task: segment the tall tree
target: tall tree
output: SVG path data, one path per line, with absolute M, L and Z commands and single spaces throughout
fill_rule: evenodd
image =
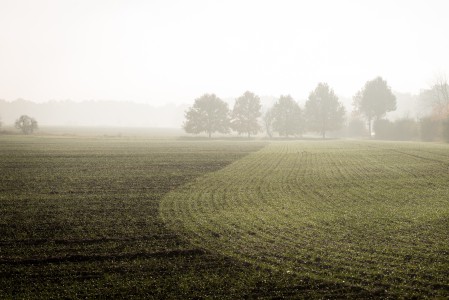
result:
M 337 130 L 341 128 L 344 122 L 345 112 L 345 108 L 339 101 L 333 90 L 325 83 L 319 83 L 315 90 L 311 92 L 305 106 L 305 116 L 307 128 L 312 131 L 319 132 L 325 140 L 327 130 L 328 131 Z
M 231 115 L 231 128 L 236 131 L 240 134 L 247 134 L 249 139 L 251 134 L 256 134 L 262 129 L 259 123 L 259 119 L 261 115 L 261 106 L 259 97 L 253 93 L 246 91 L 243 95 L 236 99 Z
M 281 95 L 280 99 L 275 103 L 272 109 L 273 117 L 273 129 L 278 132 L 280 136 L 284 136 L 288 137 L 290 135 L 302 134 L 303 127 L 302 112 L 300 107 L 298 104 L 290 95 L 284 96 Z
M 24 134 L 31 134 L 35 131 L 34 130 L 38 128 L 38 124 L 36 120 L 26 115 L 22 115 L 19 119 L 16 120 L 15 125 L 16 128 L 21 130 Z
M 229 110 L 228 105 L 214 94 L 204 94 L 204 95 L 196 99 L 192 107 L 187 110 L 185 115 L 186 119 L 183 128 L 188 133 L 198 134 L 204 132 L 208 134 L 209 138 L 211 138 L 212 134 L 216 132 L 223 133 L 229 133 L 230 129 Z
M 375 119 L 379 119 L 384 116 L 387 112 L 396 110 L 396 98 L 393 94 L 390 87 L 386 84 L 388 83 L 380 77 L 378 77 L 370 81 L 366 82 L 365 86 L 354 97 L 354 105 L 356 109 L 366 117 L 368 124 L 370 138 L 371 136 L 372 121 Z

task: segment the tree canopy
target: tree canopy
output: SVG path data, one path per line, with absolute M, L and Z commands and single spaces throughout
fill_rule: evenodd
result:
M 38 128 L 38 124 L 36 120 L 26 115 L 22 115 L 19 119 L 16 120 L 15 125 L 16 128 L 21 130 L 23 134 L 31 134 Z
M 333 90 L 325 83 L 319 83 L 315 90 L 311 92 L 305 106 L 305 113 L 307 128 L 312 131 L 319 132 L 324 140 L 327 131 L 337 130 L 341 128 L 343 124 L 345 116 L 345 110 L 343 105 L 339 101 Z
M 368 122 L 369 134 L 371 138 L 371 124 L 374 119 L 378 119 L 384 116 L 387 112 L 396 110 L 396 98 L 387 84 L 387 82 L 380 77 L 378 77 L 370 81 L 366 82 L 365 86 L 354 97 L 354 105 L 356 109 L 365 116 Z
M 204 132 L 208 134 L 209 138 L 211 138 L 212 133 L 218 132 L 221 133 L 229 133 L 230 129 L 229 110 L 228 105 L 214 94 L 205 94 L 199 98 L 195 99 L 193 106 L 188 109 L 185 114 L 186 120 L 183 126 L 184 130 L 188 133 L 198 134 Z
M 303 126 L 302 113 L 301 109 L 298 104 L 290 95 L 284 96 L 281 95 L 280 99 L 275 103 L 272 109 L 272 113 L 273 121 L 272 125 L 274 130 L 278 132 L 280 136 L 284 136 L 288 137 L 290 135 L 302 134 Z
M 247 134 L 249 139 L 251 134 L 256 134 L 262 129 L 259 123 L 259 119 L 261 115 L 261 106 L 259 97 L 253 93 L 246 91 L 243 95 L 236 99 L 231 115 L 231 128 L 240 134 Z

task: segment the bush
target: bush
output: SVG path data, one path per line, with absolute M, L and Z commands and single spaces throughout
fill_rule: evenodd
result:
M 434 141 L 440 139 L 441 133 L 441 122 L 432 118 L 433 117 L 425 117 L 420 120 L 420 132 L 421 140 L 426 141 Z
M 408 118 L 405 118 L 395 121 L 394 124 L 393 139 L 398 140 L 413 140 L 418 139 L 419 135 L 419 127 L 416 121 L 412 119 Z
M 442 138 L 443 136 L 444 141 L 449 142 L 449 115 L 442 123 Z
M 414 140 L 418 138 L 418 126 L 417 122 L 412 119 L 404 118 L 405 119 L 400 119 L 394 122 L 389 121 L 384 119 L 376 120 L 373 127 L 375 134 L 375 139 L 396 140 L 403 140 L 401 141 L 410 140 Z
M 347 126 L 347 136 L 350 137 L 358 137 L 367 136 L 368 134 L 367 129 L 365 123 L 361 119 L 357 118 L 352 118 L 349 122 Z

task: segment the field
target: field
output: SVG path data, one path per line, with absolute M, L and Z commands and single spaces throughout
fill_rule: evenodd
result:
M 325 298 L 348 297 L 449 297 L 449 146 L 441 144 L 373 142 L 367 141 L 280 141 L 276 142 L 130 138 L 32 137 L 0 136 L 0 298 L 122 297 L 133 298 L 211 298 L 306 297 Z

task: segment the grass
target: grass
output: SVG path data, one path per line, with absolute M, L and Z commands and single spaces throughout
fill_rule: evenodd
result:
M 405 143 L 339 142 L 301 142 L 287 141 L 270 143 L 238 140 L 151 139 L 147 138 L 0 136 L 0 298 L 91 298 L 98 297 L 155 298 L 266 298 L 295 297 L 320 298 L 357 297 L 448 297 L 448 189 L 449 148 L 445 145 Z
M 449 297 L 449 147 L 445 145 L 409 143 L 353 142 L 308 142 L 277 142 L 232 164 L 221 170 L 200 178 L 167 195 L 160 206 L 163 218 L 176 231 L 185 233 L 194 245 L 254 265 L 291 275 L 341 286 L 350 291 L 359 291 L 365 295 L 388 297 Z M 337 292 L 334 296 L 343 295 Z

